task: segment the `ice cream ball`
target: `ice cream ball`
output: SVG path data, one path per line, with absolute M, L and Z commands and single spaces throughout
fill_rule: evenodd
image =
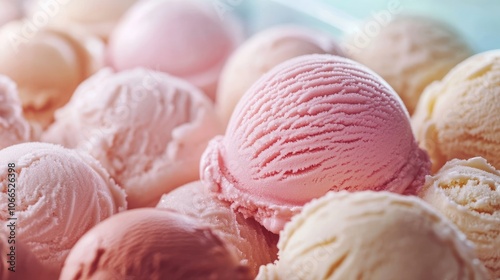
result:
M 68 1 L 46 0 L 29 0 L 26 6 L 27 13 L 26 18 L 33 19 L 42 14 L 48 15 L 49 19 L 47 25 L 57 29 L 64 30 L 69 27 L 82 29 L 106 41 L 123 15 L 138 0 L 74 0 Z
M 195 279 L 223 279 L 246 280 L 252 279 L 249 274 L 246 266 L 240 265 L 237 259 L 227 247 L 213 232 L 209 227 L 200 224 L 193 218 L 171 211 L 147 208 L 126 211 L 116 215 L 99 224 L 84 235 L 73 248 L 64 265 L 61 275 L 60 280 L 75 279 L 85 280 L 96 279 L 169 279 L 174 280 Z
M 275 66 L 287 60 L 298 56 L 310 54 L 328 54 L 344 56 L 343 52 L 333 36 L 314 29 L 295 25 L 281 25 L 269 28 L 254 35 L 237 48 L 227 61 L 220 76 L 216 99 L 217 109 L 226 125 L 237 103 L 248 89 L 264 74 L 270 70 Z
M 472 56 L 454 67 L 442 80 L 434 82 L 426 88 L 420 99 L 412 120 L 412 125 L 414 133 L 420 146 L 428 152 L 432 162 L 432 172 L 436 172 L 448 161 L 454 159 L 467 159 L 479 156 L 484 158 L 495 167 L 500 167 L 500 117 L 498 113 L 500 109 L 500 50 L 492 50 Z
M 6 147 L 16 144 L 32 140 L 32 134 L 29 124 L 22 114 L 22 108 L 15 83 L 6 76 L 0 75 L 0 150 Z
M 168 73 L 186 80 L 203 90 L 210 98 L 214 100 L 219 75 L 227 58 L 241 39 L 241 30 L 237 21 L 231 21 L 229 15 L 224 20 L 218 17 L 213 6 L 204 1 L 188 0 L 166 0 L 162 1 L 142 1 L 133 6 L 120 22 L 111 36 L 107 53 L 107 59 L 110 65 L 119 71 L 136 67 L 143 67 Z
M 81 84 L 68 104 L 57 111 L 55 115 L 56 120 L 42 135 L 43 141 L 84 150 L 100 161 L 114 179 L 127 193 L 127 198 L 130 208 L 155 206 L 162 195 L 182 185 L 199 179 L 199 163 L 201 155 L 210 139 L 223 131 L 213 103 L 196 87 L 183 80 L 164 73 L 141 68 L 117 72 L 108 68 L 100 71 Z
M 20 6 L 18 1 L 16 0 L 0 0 L 0 27 L 5 24 L 11 21 L 21 18 L 23 14 Z
M 10 218 L 16 218 L 15 237 L 21 241 L 47 269 L 59 271 L 71 248 L 84 233 L 97 224 L 110 216 L 126 209 L 125 193 L 115 183 L 110 177 L 108 172 L 94 159 L 89 155 L 82 152 L 67 149 L 60 146 L 46 143 L 31 142 L 10 146 L 0 151 L 0 224 L 2 229 L 6 229 L 11 222 Z
M 417 197 L 400 195 L 387 192 L 376 192 L 368 191 L 352 193 L 344 192 L 330 193 L 307 204 L 299 215 L 295 216 L 280 234 L 279 249 L 279 258 L 277 262 L 261 267 L 257 280 L 288 280 L 303 279 L 334 280 L 355 279 L 392 280 L 400 279 L 413 280 L 440 280 L 444 279 L 471 280 L 484 280 L 488 279 L 486 270 L 475 254 L 473 245 L 457 227 L 427 204 Z
M 35 32 L 25 32 L 29 25 L 26 21 L 16 21 L 3 26 L 0 31 L 0 74 L 8 76 L 16 82 L 23 107 L 23 113 L 28 120 L 42 129 L 46 128 L 53 120 L 53 114 L 56 109 L 64 105 L 70 98 L 77 86 L 86 78 L 102 65 L 102 54 L 104 46 L 99 40 L 79 34 L 71 34 L 49 29 L 39 29 Z M 77 40 L 76 36 L 81 36 Z
M 401 97 L 410 113 L 413 114 L 418 101 L 425 87 L 433 82 L 441 79 L 456 65 L 468 57 L 472 55 L 472 51 L 467 44 L 453 28 L 438 20 L 423 16 L 411 15 L 398 15 L 382 26 L 379 31 L 372 36 L 359 32 L 348 35 L 344 46 L 350 57 L 367 66 L 383 77 Z

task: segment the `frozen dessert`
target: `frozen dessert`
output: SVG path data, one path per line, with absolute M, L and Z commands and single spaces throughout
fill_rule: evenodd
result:
M 480 156 L 484 158 L 495 167 L 500 167 L 500 118 L 498 113 L 500 109 L 500 50 L 495 50 L 476 55 L 464 61 L 451 70 L 442 81 L 436 82 L 427 87 L 420 100 L 412 120 L 413 129 L 420 146 L 428 152 L 431 159 L 433 172 L 437 171 L 448 161 L 455 158 L 464 159 Z
M 0 150 L 8 146 L 24 142 L 29 141 L 31 137 L 30 126 L 22 114 L 22 107 L 17 92 L 16 85 L 7 77 L 0 75 Z
M 476 252 L 491 274 L 491 279 L 500 279 L 500 173 L 484 159 L 480 157 L 464 160 L 454 159 L 445 164 L 437 174 L 427 178 L 425 185 L 421 191 L 420 196 L 457 225 L 476 246 Z
M 347 51 L 350 57 L 369 67 L 383 77 L 401 97 L 410 113 L 413 113 L 419 98 L 426 86 L 437 80 L 441 79 L 457 64 L 472 55 L 472 51 L 457 33 L 442 22 L 427 17 L 412 15 L 403 15 L 395 17 L 380 29 L 373 38 L 359 33 L 353 33 L 347 41 Z M 374 34 L 370 30 L 370 35 Z
M 97 161 L 88 155 L 52 144 L 42 143 L 23 143 L 6 148 L 0 151 L 0 227 L 5 230 L 12 221 L 16 225 L 16 239 L 22 240 L 27 247 L 38 258 L 41 263 L 49 269 L 60 269 L 70 249 L 83 234 L 99 222 L 120 211 L 126 209 L 125 193 L 110 179 L 109 175 Z M 15 207 L 9 206 L 9 203 L 16 203 Z M 18 218 L 13 221 L 7 218 Z M 14 202 L 10 201 L 14 196 Z
M 196 181 L 178 188 L 168 194 L 163 195 L 157 207 L 163 209 L 171 209 L 197 219 L 204 224 L 210 227 L 214 233 L 232 249 L 236 254 L 241 264 L 249 267 L 252 276 L 255 277 L 260 266 L 275 261 L 277 254 L 277 249 L 276 244 L 279 236 L 270 233 L 259 224 L 252 219 L 245 219 L 242 214 L 232 211 L 229 204 L 219 200 L 200 183 L 202 182 Z
M 418 280 L 441 280 L 445 279 L 468 280 L 487 279 L 487 272 L 474 254 L 473 246 L 453 224 L 418 198 L 400 195 L 387 192 L 359 192 L 355 193 L 342 192 L 329 194 L 306 205 L 301 213 L 293 218 L 280 235 L 279 246 L 279 259 L 276 263 L 261 267 L 257 280 L 270 279 L 274 280 L 303 279 L 358 279 L 389 280 L 393 279 Z
M 256 34 L 239 47 L 230 57 L 227 62 L 220 77 L 216 101 L 219 113 L 226 124 L 227 124 L 236 105 L 243 95 L 253 84 L 258 79 L 272 68 L 277 65 L 287 60 L 301 55 L 314 54 L 330 54 L 343 56 L 343 53 L 333 37 L 327 34 L 311 29 L 303 27 L 290 25 L 273 27 Z
M 136 69 L 115 73 L 110 69 L 103 69 L 80 85 L 67 105 L 56 112 L 55 121 L 42 136 L 43 141 L 60 144 L 69 148 L 78 148 L 88 152 L 102 163 L 120 187 L 126 190 L 129 208 L 148 206 L 154 207 L 164 193 L 189 182 L 199 180 L 199 160 L 209 140 L 223 130 L 212 102 L 197 88 L 182 80 L 164 73 L 143 69 Z
M 0 27 L 5 24 L 12 20 L 19 19 L 22 15 L 21 9 L 20 8 L 17 2 L 17 0 L 0 0 Z
M 0 279 L 5 280 L 25 280 L 29 279 L 46 280 L 51 280 L 58 279 L 58 271 L 54 270 L 51 270 L 42 264 L 23 243 L 15 238 L 10 238 L 10 231 L 5 235 L 3 227 L 0 231 Z
M 122 16 L 137 0 L 78 0 L 64 1 L 30 0 L 28 7 L 28 18 L 35 18 L 37 13 L 44 12 L 50 16 L 50 20 L 48 23 L 51 27 L 64 30 L 69 26 L 83 29 L 105 40 L 108 39 L 112 31 Z
M 307 55 L 292 59 L 274 68 L 257 81 L 245 94 L 237 106 L 230 120 L 225 136 L 218 136 L 210 142 L 202 158 L 200 170 L 202 180 L 220 199 L 232 203 L 231 207 L 249 217 L 253 217 L 271 232 L 278 233 L 292 216 L 298 213 L 304 204 L 331 191 L 385 190 L 405 194 L 415 194 L 423 184 L 425 175 L 429 173 L 430 163 L 427 154 L 418 147 L 411 131 L 408 114 L 401 100 L 386 82 L 367 68 L 349 59 L 331 55 Z
M 237 22 L 223 21 L 218 17 L 213 6 L 206 1 L 184 0 L 165 0 L 163 1 L 141 1 L 132 7 L 119 24 L 111 36 L 107 55 L 110 65 L 119 71 L 139 67 L 143 67 L 168 73 L 186 80 L 203 90 L 209 97 L 214 98 L 218 79 L 222 68 L 227 58 L 242 38 Z
M 154 209 L 135 209 L 113 216 L 95 227 L 82 237 L 72 250 L 65 263 L 60 280 L 113 279 L 167 279 L 171 280 L 196 279 L 227 279 L 242 280 L 251 279 L 245 266 L 241 266 L 225 244 L 211 231 L 209 227 L 201 226 L 193 218 L 170 211 Z
M 103 47 L 102 43 L 90 37 L 81 37 L 77 39 L 71 35 L 53 30 L 41 29 L 33 33 L 29 33 L 28 38 L 25 31 L 26 23 L 22 21 L 15 21 L 3 26 L 0 30 L 0 74 L 6 75 L 13 79 L 18 85 L 20 98 L 24 109 L 24 114 L 30 122 L 38 124 L 43 129 L 53 121 L 53 114 L 56 109 L 64 105 L 70 98 L 73 92 L 80 82 L 94 72 L 102 57 Z

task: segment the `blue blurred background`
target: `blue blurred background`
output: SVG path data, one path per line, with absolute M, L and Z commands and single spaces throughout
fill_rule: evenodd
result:
M 396 7 L 398 11 L 396 14 L 416 14 L 425 15 L 439 19 L 453 27 L 467 40 L 475 52 L 480 52 L 500 48 L 500 0 L 441 0 L 435 1 L 427 0 L 314 0 L 239 0 L 232 3 L 239 2 L 235 9 L 245 18 L 245 21 L 249 23 L 248 30 L 252 33 L 274 24 L 285 23 L 298 23 L 315 26 L 319 28 L 332 33 L 339 37 L 347 32 L 346 26 L 356 27 L 357 23 L 361 23 L 372 18 L 375 14 L 382 13 Z M 334 22 L 328 24 L 324 21 Z

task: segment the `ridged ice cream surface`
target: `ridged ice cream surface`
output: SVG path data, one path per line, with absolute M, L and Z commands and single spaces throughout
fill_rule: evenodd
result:
M 428 152 L 431 159 L 433 172 L 437 172 L 447 161 L 457 158 L 464 159 L 480 156 L 484 158 L 495 167 L 500 168 L 500 117 L 498 113 L 500 109 L 500 50 L 494 50 L 472 56 L 458 65 L 452 70 L 440 81 L 434 83 L 427 87 L 420 100 L 412 120 L 413 129 L 420 146 Z
M 0 75 L 0 150 L 6 147 L 23 142 L 29 141 L 31 138 L 30 126 L 22 114 L 22 107 L 21 102 L 18 96 L 16 86 L 13 81 L 7 77 Z
M 72 148 L 78 148 L 86 151 L 99 160 L 115 180 L 127 193 L 127 199 L 131 208 L 156 205 L 163 194 L 175 188 L 199 178 L 199 159 L 209 140 L 214 136 L 222 132 L 222 126 L 215 112 L 214 105 L 200 90 L 180 79 L 155 71 L 140 68 L 116 73 L 109 69 L 102 70 L 81 84 L 68 104 L 56 113 L 56 122 L 44 133 L 42 140 Z
M 278 262 L 260 268 L 258 280 L 297 280 L 302 279 L 321 280 L 352 279 L 395 280 L 401 279 L 414 280 L 440 280 L 444 279 L 469 280 L 484 280 L 488 279 L 486 270 L 474 254 L 473 246 L 453 224 L 418 198 L 386 192 L 376 192 L 368 191 L 354 193 L 342 192 L 329 194 L 306 205 L 301 213 L 292 219 L 280 234 Z
M 500 278 L 500 173 L 483 158 L 477 157 L 466 160 L 455 159 L 448 162 L 434 175 L 427 178 L 425 185 L 419 195 L 458 226 L 476 246 L 476 251 L 478 256 L 490 272 L 492 280 Z
M 52 269 L 60 269 L 66 256 L 71 248 L 84 233 L 98 223 L 118 212 L 126 209 L 125 194 L 113 181 L 101 165 L 89 155 L 64 148 L 60 146 L 46 143 L 25 143 L 8 147 L 0 151 L 0 217 L 2 229 L 6 228 L 10 214 L 8 207 L 9 192 L 8 179 L 13 178 L 11 174 L 15 174 L 16 205 L 14 212 L 17 219 L 16 238 L 23 240 L 24 244 L 31 250 L 41 263 Z M 8 164 L 15 164 L 14 173 L 9 172 Z
M 347 52 L 353 59 L 365 65 L 379 74 L 390 84 L 401 97 L 409 111 L 413 113 L 420 96 L 427 85 L 434 81 L 442 79 L 453 67 L 471 55 L 472 51 L 456 31 L 442 22 L 425 16 L 409 15 L 398 15 L 385 24 L 375 36 L 366 38 L 366 34 L 354 33 L 347 41 Z
M 264 30 L 256 34 L 250 38 L 235 50 L 226 63 L 220 77 L 216 97 L 217 108 L 225 124 L 229 122 L 230 117 L 238 102 L 244 94 L 252 85 L 256 81 L 263 75 L 277 65 L 287 60 L 298 56 L 310 54 L 330 54 L 344 56 L 343 52 L 333 36 L 327 34 L 314 29 L 304 27 L 295 25 L 279 25 Z
M 237 259 L 228 249 L 225 243 L 216 236 L 209 227 L 200 225 L 195 219 L 172 211 L 147 208 L 130 210 L 116 215 L 96 226 L 81 238 L 72 250 L 65 263 L 60 280 L 132 279 L 169 280 L 199 279 L 216 280 L 223 279 L 246 280 L 252 279 L 248 273 L 248 269 L 238 263 Z
M 242 265 L 248 266 L 253 277 L 257 275 L 258 270 L 260 266 L 274 261 L 277 256 L 277 249 L 276 245 L 278 236 L 269 232 L 265 229 L 253 219 L 245 219 L 242 214 L 234 211 L 230 209 L 230 205 L 217 199 L 214 194 L 205 189 L 201 182 L 197 181 L 180 187 L 167 194 L 163 195 L 157 207 L 161 209 L 170 209 L 197 219 L 202 223 L 210 227 L 215 234 L 221 238 L 227 245 L 231 249 L 235 252 Z
M 424 177 L 429 171 L 429 161 L 425 152 L 418 148 L 410 128 L 408 114 L 397 94 L 381 78 L 365 67 L 349 59 L 330 55 L 306 55 L 288 61 L 274 68 L 255 83 L 243 97 L 232 116 L 225 135 L 212 140 L 204 154 L 200 167 L 202 180 L 220 199 L 231 202 L 233 207 L 247 216 L 253 217 L 271 231 L 277 233 L 283 226 L 305 203 L 330 191 L 384 190 L 408 194 L 415 193 L 423 183 Z

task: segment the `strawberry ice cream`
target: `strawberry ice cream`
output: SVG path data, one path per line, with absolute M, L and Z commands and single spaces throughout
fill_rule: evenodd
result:
M 22 106 L 17 94 L 17 90 L 15 84 L 9 78 L 0 75 L 0 150 L 8 146 L 30 140 L 30 127 L 28 123 L 22 115 Z
M 290 60 L 276 67 L 261 78 L 247 91 L 233 113 L 225 135 L 212 140 L 201 159 L 201 180 L 222 200 L 230 202 L 233 208 L 248 217 L 253 217 L 271 232 L 278 233 L 289 219 L 300 211 L 304 204 L 331 191 L 383 190 L 406 194 L 415 194 L 423 184 L 425 175 L 429 174 L 430 162 L 426 153 L 418 147 L 411 130 L 408 113 L 399 97 L 384 80 L 365 67 L 349 59 L 330 55 L 307 55 Z

